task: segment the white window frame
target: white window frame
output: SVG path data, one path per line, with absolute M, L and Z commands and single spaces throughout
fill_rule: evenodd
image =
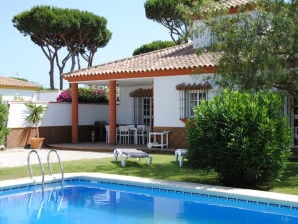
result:
M 180 94 L 180 119 L 185 119 L 192 118 L 194 115 L 194 110 L 193 112 L 194 107 L 199 106 L 202 101 L 207 100 L 208 100 L 208 89 L 186 89 L 184 90 L 179 90 Z

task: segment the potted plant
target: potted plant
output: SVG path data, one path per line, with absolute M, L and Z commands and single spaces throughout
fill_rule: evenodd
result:
M 30 123 L 35 127 L 36 133 L 36 137 L 33 137 L 29 140 L 31 140 L 31 147 L 35 149 L 38 149 L 42 147 L 43 143 L 43 142 L 45 138 L 40 138 L 39 133 L 39 126 L 42 120 L 44 112 L 45 112 L 46 109 L 47 108 L 42 105 L 38 105 L 34 103 L 30 102 L 26 104 L 26 105 L 29 111 L 29 115 L 26 117 L 26 121 Z

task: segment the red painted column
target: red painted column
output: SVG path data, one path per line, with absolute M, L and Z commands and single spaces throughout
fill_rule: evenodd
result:
M 71 87 L 72 91 L 72 143 L 77 143 L 78 141 L 78 83 L 72 83 Z
M 109 80 L 109 88 L 110 92 L 109 103 L 109 136 L 110 144 L 114 144 L 115 145 L 117 143 L 116 138 L 116 82 L 115 80 L 111 80 L 110 82 Z

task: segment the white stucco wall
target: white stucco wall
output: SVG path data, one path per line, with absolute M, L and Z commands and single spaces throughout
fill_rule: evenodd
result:
M 47 109 L 44 115 L 43 120 L 40 126 L 71 126 L 71 103 L 59 103 L 41 102 L 40 104 L 46 105 Z M 95 121 L 105 121 L 109 124 L 109 105 L 93 104 L 79 104 L 79 125 L 93 125 Z M 120 88 L 120 102 L 117 106 L 117 124 L 133 124 L 133 98 L 129 97 L 129 93 L 139 88 L 152 88 L 149 86 L 136 86 L 132 87 L 124 87 Z M 9 103 L 9 109 L 8 128 L 19 128 L 28 126 L 25 121 L 28 114 L 27 108 L 23 102 L 11 101 Z
M 197 20 L 193 22 L 192 31 L 193 29 L 193 48 L 204 48 L 210 46 L 211 43 L 216 41 L 216 35 L 210 35 L 212 34 L 211 29 L 207 27 L 205 21 L 203 20 Z M 262 12 L 254 10 L 249 12 L 248 12 L 252 18 L 257 18 L 260 14 L 264 13 Z M 228 14 L 230 15 L 226 15 L 226 17 L 230 17 L 231 18 L 237 16 L 237 14 Z M 242 26 L 245 30 L 245 27 L 243 27 L 244 23 L 243 25 L 240 21 L 239 26 Z M 217 18 L 213 18 L 216 20 L 217 20 Z M 213 37 L 213 41 L 212 39 Z
M 36 95 L 36 100 L 41 101 L 53 102 L 57 102 L 57 98 L 62 91 L 58 90 L 44 90 L 40 92 L 37 92 Z
M 208 28 L 206 26 L 203 20 L 198 20 L 193 22 L 193 48 L 202 48 L 210 46 L 211 42 L 211 30 Z
M 41 103 L 47 107 L 47 109 L 43 117 L 43 120 L 40 126 L 71 126 L 71 103 Z M 95 121 L 104 121 L 108 122 L 108 105 L 88 104 L 79 104 L 79 125 L 93 125 Z M 18 102 L 10 102 L 9 109 L 8 128 L 20 128 L 25 127 L 30 125 L 25 122 L 25 118 L 28 116 L 28 112 L 27 108 L 24 103 Z
M 180 119 L 180 112 L 179 91 L 175 89 L 177 85 L 183 83 L 189 84 L 200 83 L 207 81 L 212 85 L 213 89 L 209 90 L 208 98 L 212 98 L 217 92 L 217 91 L 212 83 L 211 75 L 189 75 L 187 76 L 159 77 L 154 79 L 154 85 L 153 89 L 154 93 L 154 126 L 165 127 L 184 127 L 184 123 Z M 41 126 L 71 126 L 71 103 L 53 103 L 45 102 L 43 103 L 47 108 Z M 87 104 L 79 104 L 79 125 L 93 125 L 95 121 L 105 121 L 109 124 L 109 105 Z M 133 98 L 129 97 L 129 93 L 139 88 L 151 88 L 151 86 L 135 86 L 131 87 L 121 87 L 120 92 L 120 102 L 117 106 L 117 124 L 133 124 Z M 23 102 L 18 102 L 12 101 L 10 103 L 8 124 L 8 128 L 19 128 L 28 126 L 25 121 L 25 119 L 28 114 L 27 109 Z
M 137 89 L 141 88 L 145 89 L 152 88 L 152 86 L 133 86 L 129 87 L 125 86 L 127 87 L 121 87 L 120 90 L 120 103 L 121 104 L 117 105 L 117 124 L 133 124 L 133 98 L 129 96 L 129 92 L 130 93 Z
M 175 89 L 177 85 L 182 83 L 189 84 L 194 84 L 194 83 L 198 84 L 207 81 L 212 85 L 213 89 L 209 90 L 208 99 L 212 98 L 216 93 L 215 85 L 212 84 L 212 75 L 189 75 L 187 76 L 181 76 L 165 77 L 155 78 L 154 81 L 154 126 L 165 127 L 185 127 L 184 123 L 180 119 L 180 112 L 179 91 Z
M 34 100 L 36 97 L 36 91 L 34 90 L 29 90 L 11 89 L 0 89 L 0 95 L 1 95 L 3 100 L 5 101 L 16 100 L 27 100 L 25 101 Z
M 135 90 L 137 88 L 135 87 L 121 87 L 120 90 L 120 101 L 118 106 L 117 104 L 117 116 L 116 123 L 119 124 L 132 124 L 133 122 L 133 97 L 132 99 L 129 95 L 129 93 Z
M 95 121 L 106 121 L 108 124 L 109 120 L 109 105 L 105 104 L 107 105 L 85 104 L 80 104 L 79 107 L 79 125 L 93 125 Z

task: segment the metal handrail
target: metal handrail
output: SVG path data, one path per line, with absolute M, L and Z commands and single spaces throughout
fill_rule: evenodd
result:
M 62 178 L 61 176 L 62 185 L 63 187 L 64 179 L 64 174 L 63 165 L 62 165 L 60 157 L 57 151 L 58 150 L 52 149 L 48 152 L 47 161 L 48 165 L 50 174 L 51 177 L 52 175 L 52 170 L 50 162 L 50 155 L 52 152 L 56 152 L 55 153 L 57 156 L 60 168 L 61 174 Z
M 33 179 L 33 173 L 30 161 L 31 155 L 33 153 L 35 153 L 38 159 L 40 167 L 42 174 L 42 191 L 44 191 L 44 169 L 42 164 L 41 161 L 40 157 L 37 151 L 35 150 L 31 150 L 28 155 L 27 159 L 27 163 L 28 165 L 31 178 Z

